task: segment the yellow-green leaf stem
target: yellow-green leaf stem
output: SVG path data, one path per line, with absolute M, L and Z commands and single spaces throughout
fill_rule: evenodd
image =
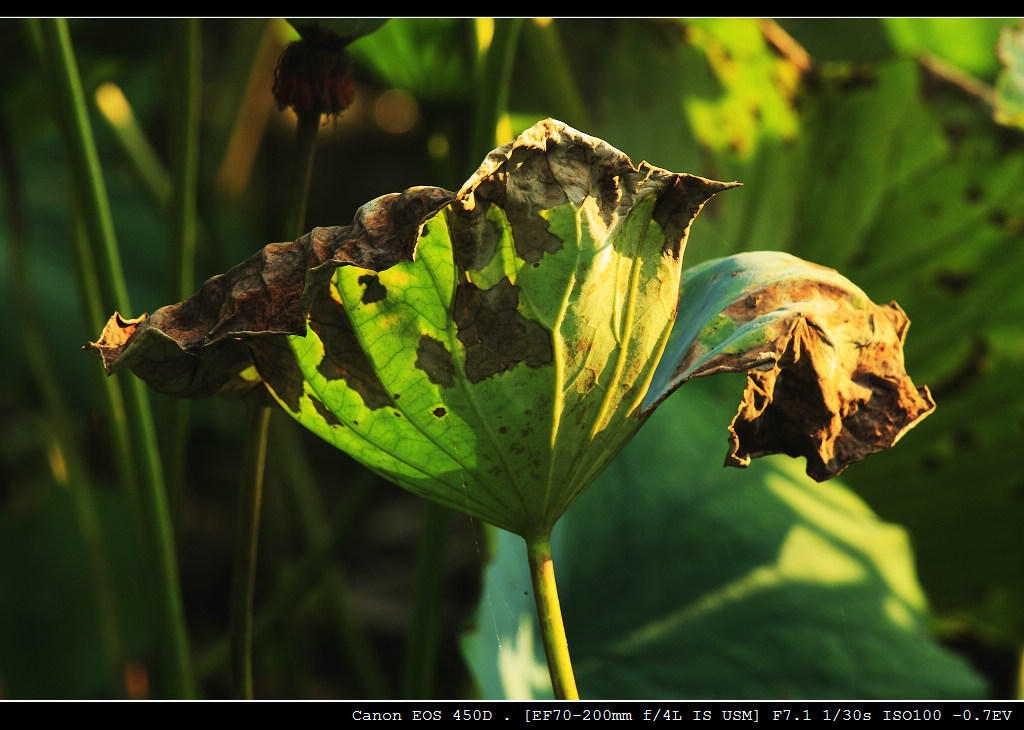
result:
M 551 678 L 553 692 L 556 699 L 578 700 L 579 696 L 575 682 L 559 603 L 551 553 L 549 536 L 527 540 L 527 551 L 538 614 L 540 629 Z

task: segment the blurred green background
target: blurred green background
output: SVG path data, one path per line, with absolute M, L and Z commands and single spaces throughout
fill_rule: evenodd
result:
M 347 224 L 362 202 L 418 184 L 458 189 L 489 149 L 552 116 L 659 167 L 745 184 L 713 200 L 694 224 L 684 266 L 746 250 L 778 249 L 836 268 L 880 303 L 896 299 L 913 320 L 905 349 L 909 374 L 932 389 L 939 408 L 890 451 L 853 466 L 828 485 L 809 483 L 799 462 L 772 458 L 743 471 L 722 470 L 727 428 L 743 382 L 731 376 L 688 384 L 666 404 L 558 526 L 553 547 L 570 645 L 582 697 L 759 698 L 1020 697 L 1024 615 L 1024 485 L 1017 454 L 1024 428 L 1024 237 L 1024 31 L 1019 21 L 994 19 L 578 20 L 401 19 L 336 27 L 361 36 L 351 44 L 356 95 L 351 109 L 321 128 L 306 227 Z M 0 51 L 9 70 L 0 82 L 4 202 L 0 241 L 3 358 L 0 362 L 0 698 L 162 697 L 170 693 L 144 539 L 131 495 L 118 475 L 100 365 L 80 348 L 99 335 L 86 312 L 74 242 L 84 233 L 54 109 L 54 87 L 41 73 L 37 42 L 24 21 L 3 20 Z M 255 687 L 257 697 L 531 697 L 547 692 L 521 541 L 450 514 L 439 531 L 424 503 L 373 476 L 276 413 L 271 424 L 256 593 Z M 170 99 L 181 74 L 173 20 L 79 20 L 69 22 L 107 189 L 134 316 L 180 299 L 168 289 L 174 117 Z M 196 285 L 281 238 L 295 124 L 270 96 L 275 60 L 296 32 L 281 19 L 201 20 Z M 153 393 L 193 665 L 203 697 L 228 696 L 226 637 L 239 467 L 247 417 L 242 403 L 208 400 L 190 404 L 180 446 L 165 428 L 177 407 Z M 411 664 L 412 645 L 426 646 L 427 664 Z

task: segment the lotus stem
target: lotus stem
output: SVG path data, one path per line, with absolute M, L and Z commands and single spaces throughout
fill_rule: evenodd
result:
M 574 700 L 579 699 L 571 664 L 565 632 L 558 598 L 550 547 L 550 536 L 546 535 L 537 539 L 527 539 L 527 551 L 538 614 L 542 639 L 547 659 L 555 699 Z

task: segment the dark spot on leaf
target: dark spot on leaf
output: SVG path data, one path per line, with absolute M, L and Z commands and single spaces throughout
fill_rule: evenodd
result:
M 927 472 L 938 472 L 942 467 L 942 459 L 941 459 L 935 455 L 929 455 L 921 460 L 921 470 Z
M 844 91 L 851 91 L 862 88 L 868 88 L 877 84 L 878 80 L 878 70 L 865 64 L 861 64 L 848 71 L 838 82 L 838 88 Z
M 952 122 L 945 125 L 943 130 L 950 143 L 955 147 L 959 147 L 964 140 L 970 135 L 970 129 L 968 125 L 962 122 Z
M 397 401 L 400 398 L 400 394 L 396 393 L 394 393 L 393 395 L 392 393 L 392 398 Z
M 518 288 L 506 278 L 491 288 L 484 290 L 471 283 L 460 283 L 455 293 L 454 316 L 459 338 L 466 350 L 466 375 L 472 384 L 511 369 L 522 361 L 531 367 L 540 367 L 553 361 L 553 351 L 550 333 L 538 322 L 525 318 L 518 310 Z
M 365 289 L 361 299 L 363 304 L 371 304 L 385 299 L 387 295 L 387 289 L 380 283 L 379 278 L 376 274 L 366 274 L 358 278 L 358 283 L 365 286 Z
M 947 398 L 963 392 L 974 385 L 989 369 L 991 365 L 991 356 L 989 344 L 983 338 L 975 338 L 969 354 L 965 361 L 944 381 L 935 386 L 935 395 L 937 399 Z
M 350 322 L 341 304 L 329 296 L 318 296 L 310 309 L 309 326 L 320 338 L 324 345 L 325 356 L 316 369 L 327 379 L 343 379 L 350 388 L 358 393 L 367 407 L 374 410 L 390 405 L 391 399 L 380 383 L 365 353 L 358 342 Z
M 424 333 L 420 339 L 417 349 L 417 359 L 414 365 L 424 372 L 432 383 L 447 388 L 453 386 L 455 372 L 450 353 L 442 342 Z
M 316 411 L 329 425 L 334 426 L 343 425 L 336 415 L 326 407 L 326 406 L 322 401 L 315 397 L 310 395 L 309 397 Z
M 977 447 L 977 439 L 974 433 L 965 429 L 961 429 L 953 432 L 953 442 L 959 449 L 968 450 Z
M 962 293 L 969 287 L 972 282 L 973 278 L 970 274 L 962 272 L 940 271 L 935 274 L 936 283 L 941 287 L 952 294 L 957 295 Z
M 972 203 L 977 202 L 982 198 L 983 191 L 980 185 L 976 183 L 972 183 L 965 188 L 964 193 L 965 200 Z
M 393 411 L 395 416 L 400 418 L 402 416 L 401 412 L 397 411 Z
M 575 388 L 581 393 L 588 393 L 594 389 L 597 385 L 598 379 L 598 374 L 591 366 L 585 366 L 583 370 L 580 374 Z
M 1024 233 L 1024 215 L 1010 215 L 1003 211 L 994 211 L 989 217 L 990 222 L 1005 230 L 1008 234 L 1017 235 Z
M 506 434 L 508 430 L 508 428 L 504 426 L 500 427 L 499 427 L 498 431 L 502 434 Z
M 434 416 L 440 418 L 446 415 L 447 412 L 445 408 L 441 407 L 436 407 L 432 412 Z

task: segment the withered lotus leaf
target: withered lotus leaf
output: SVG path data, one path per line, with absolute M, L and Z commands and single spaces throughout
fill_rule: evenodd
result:
M 916 390 L 903 370 L 902 345 L 907 323 L 898 307 L 878 308 L 835 272 L 774 254 L 747 254 L 698 267 L 682 276 L 681 262 L 691 221 L 714 194 L 735 186 L 632 162 L 612 146 L 553 120 L 544 120 L 489 155 L 458 193 L 418 187 L 365 204 L 350 226 L 315 229 L 293 243 L 273 244 L 182 302 L 133 321 L 114 314 L 99 341 L 87 346 L 102 357 L 108 373 L 127 366 L 159 391 L 185 397 L 231 394 L 261 385 L 296 420 L 382 475 L 415 493 L 528 538 L 545 534 L 633 435 L 657 404 L 686 379 L 716 372 L 752 370 L 743 406 L 732 427 L 731 463 L 774 451 L 805 455 L 812 475 L 826 477 L 865 454 L 889 445 L 933 407 L 926 389 Z

